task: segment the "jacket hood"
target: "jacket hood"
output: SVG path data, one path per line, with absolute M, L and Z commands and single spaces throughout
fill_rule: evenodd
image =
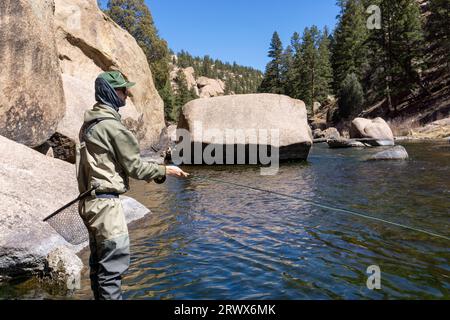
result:
M 93 108 L 94 109 L 86 111 L 84 117 L 84 122 L 90 122 L 96 119 L 101 118 L 108 118 L 115 119 L 119 121 L 121 120 L 121 115 L 116 111 L 112 108 L 108 106 L 103 104 L 97 103 Z

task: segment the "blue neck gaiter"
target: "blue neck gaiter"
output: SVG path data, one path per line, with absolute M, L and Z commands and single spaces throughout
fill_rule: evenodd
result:
M 107 105 L 111 107 L 118 112 L 120 107 L 125 106 L 125 101 L 119 98 L 116 92 L 112 86 L 104 79 L 99 77 L 95 82 L 95 98 L 97 102 Z

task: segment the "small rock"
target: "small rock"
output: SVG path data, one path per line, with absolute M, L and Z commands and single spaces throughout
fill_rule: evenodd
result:
M 319 119 L 314 119 L 311 123 L 310 125 L 312 130 L 320 129 L 321 130 L 325 130 L 327 128 L 327 124 L 326 121 Z
M 313 105 L 313 113 L 316 114 L 318 112 L 322 105 L 318 102 L 314 102 Z
M 317 129 L 313 131 L 313 135 L 314 139 L 322 139 L 337 140 L 341 138 L 339 131 L 335 128 L 332 127 L 325 130 Z
M 324 138 L 324 135 L 322 130 L 320 129 L 315 129 L 313 132 L 313 138 L 315 139 L 319 139 Z
M 341 138 L 341 136 L 339 132 L 336 128 L 331 127 L 323 131 L 324 134 L 327 139 L 336 140 Z
M 364 138 L 360 139 L 354 139 L 356 140 L 370 146 L 375 147 L 382 147 L 393 146 L 395 145 L 395 141 L 393 140 L 382 140 L 367 138 Z
M 47 257 L 47 261 L 50 275 L 53 280 L 61 284 L 65 284 L 67 289 L 72 290 L 80 289 L 81 271 L 83 267 L 83 264 L 79 257 L 71 250 L 66 247 L 59 247 L 49 253 Z
M 142 218 L 151 213 L 149 209 L 135 199 L 125 196 L 121 196 L 120 198 L 122 202 L 123 209 L 125 213 L 125 216 L 127 224 L 129 224 Z
M 46 142 L 39 146 L 34 148 L 33 149 L 49 157 L 54 158 L 54 155 L 52 147 L 49 142 L 50 141 L 46 141 Z
M 328 140 L 327 142 L 330 148 L 334 149 L 337 148 L 353 148 L 357 147 L 359 148 L 363 148 L 367 147 L 367 145 L 363 143 L 356 140 L 348 139 L 330 139 L 332 140 Z
M 326 100 L 327 102 L 327 104 L 332 104 L 336 102 L 336 97 L 332 95 L 328 95 Z
M 410 157 L 409 156 L 406 150 L 403 146 L 398 146 L 385 150 L 374 155 L 369 158 L 368 160 L 406 160 Z
M 313 142 L 314 144 L 327 143 L 328 141 L 328 139 L 324 138 L 320 138 L 318 139 L 314 139 Z
M 53 152 L 53 156 L 56 158 L 70 163 L 75 164 L 76 160 L 76 146 L 75 142 L 71 139 L 57 132 L 49 139 L 48 142 Z

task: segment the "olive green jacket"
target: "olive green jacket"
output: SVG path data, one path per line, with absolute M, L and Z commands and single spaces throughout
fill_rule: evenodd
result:
M 138 142 L 134 135 L 121 122 L 121 115 L 113 109 L 103 104 L 96 104 L 92 110 L 86 111 L 85 115 L 84 124 L 80 131 L 80 145 L 77 146 L 77 175 L 79 190 L 81 194 L 97 183 L 101 186 L 96 189 L 96 193 L 115 193 L 122 194 L 129 190 L 129 177 L 140 180 L 146 180 L 148 183 L 154 179 L 165 179 L 165 166 L 143 162 L 140 156 L 140 151 Z

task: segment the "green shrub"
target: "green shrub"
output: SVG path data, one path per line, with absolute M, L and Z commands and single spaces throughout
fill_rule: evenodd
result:
M 361 85 L 355 73 L 352 73 L 347 75 L 341 86 L 339 93 L 339 111 L 341 118 L 348 118 L 361 112 L 364 101 L 364 93 Z

